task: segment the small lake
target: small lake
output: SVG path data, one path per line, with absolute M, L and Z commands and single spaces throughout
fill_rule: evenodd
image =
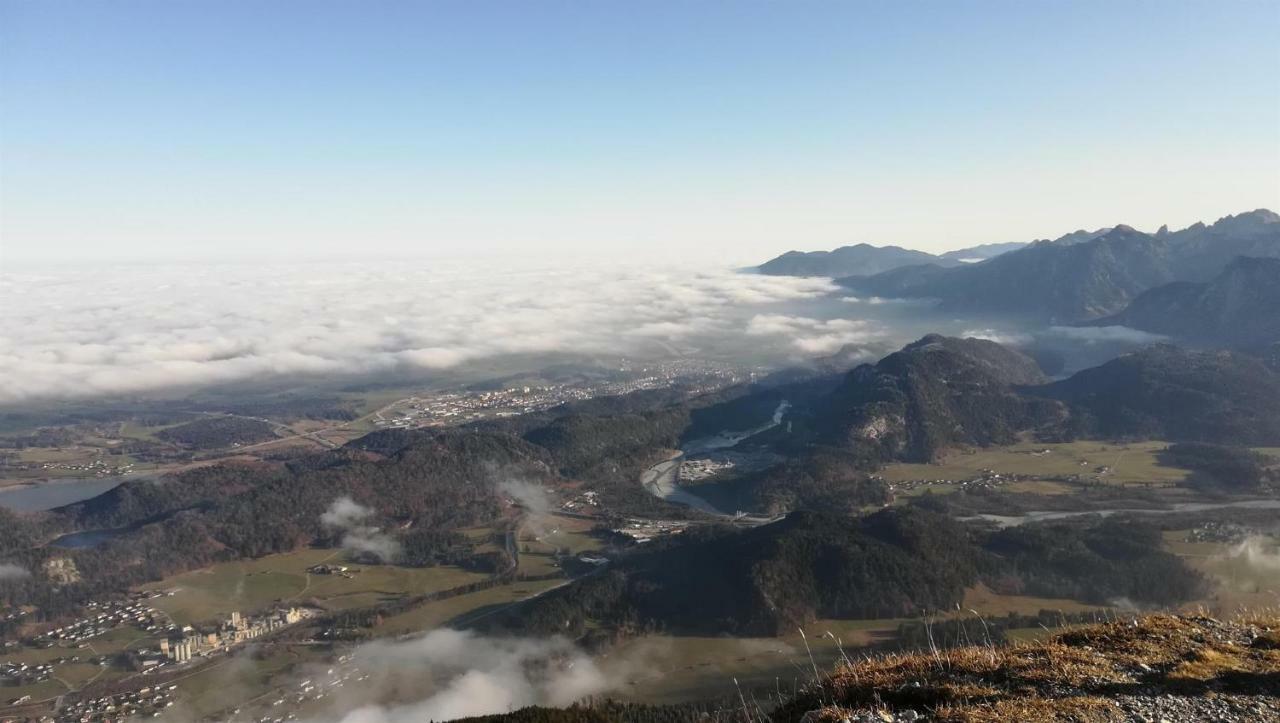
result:
M 141 479 L 137 476 L 130 477 L 80 478 L 61 479 L 35 483 L 30 485 L 0 489 L 0 506 L 14 511 L 25 512 L 44 511 L 90 499 L 113 489 L 126 480 Z
M 92 530 L 67 534 L 52 540 L 49 545 L 56 547 L 75 549 L 95 547 L 127 531 L 122 529 L 120 530 Z

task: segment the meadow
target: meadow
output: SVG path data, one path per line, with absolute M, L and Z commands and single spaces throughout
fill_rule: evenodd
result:
M 250 612 L 278 603 L 315 603 L 327 609 L 344 609 L 371 605 L 390 599 L 439 591 L 485 579 L 487 575 L 449 566 L 412 568 L 389 565 L 357 565 L 346 562 L 339 550 L 305 548 L 300 550 L 255 559 L 223 563 L 173 576 L 144 586 L 144 590 L 160 590 L 174 593 L 153 600 L 151 604 L 167 613 L 180 625 L 211 620 L 235 611 Z M 308 573 L 308 568 L 321 563 L 346 565 L 353 571 L 350 577 Z
M 1011 446 L 953 452 L 934 464 L 889 464 L 879 474 L 892 483 L 916 480 L 964 480 L 980 476 L 986 470 L 1007 475 L 1060 478 L 1078 475 L 1083 481 L 1096 477 L 1098 482 L 1115 485 L 1154 484 L 1158 486 L 1176 485 L 1186 480 L 1188 471 L 1164 465 L 1158 457 L 1168 444 L 1160 441 L 1120 444 L 1092 441 L 1080 441 L 1068 443 L 1050 444 L 1023 442 Z M 1102 467 L 1110 468 L 1104 473 L 1095 472 Z M 1055 486 L 1048 493 L 1059 492 Z
M 555 555 L 559 553 L 575 555 L 599 549 L 602 545 L 601 541 L 591 535 L 591 531 L 597 523 L 593 520 L 588 520 L 557 515 L 547 515 L 525 524 L 518 533 L 518 542 L 520 549 L 520 571 L 526 575 L 536 576 L 558 572 L 559 568 L 554 564 Z

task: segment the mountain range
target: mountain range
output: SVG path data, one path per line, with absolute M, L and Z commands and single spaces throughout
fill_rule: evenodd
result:
M 937 255 L 895 246 L 876 246 L 864 243 L 836 248 L 830 251 L 801 252 L 792 250 L 761 265 L 755 270 L 770 275 L 843 277 L 848 276 L 869 276 L 900 268 L 928 264 L 948 267 L 980 262 L 1025 247 L 1027 243 L 1017 242 L 985 244 L 952 251 Z
M 790 252 L 759 266 L 760 273 L 833 276 L 856 293 L 881 297 L 937 299 L 942 308 L 953 311 L 1014 314 L 1060 324 L 1084 322 L 1120 314 L 1145 291 L 1179 281 L 1207 283 L 1239 257 L 1280 258 L 1280 216 L 1264 208 L 1171 232 L 1164 226 L 1153 235 L 1122 225 L 1090 231 L 1082 230 L 1025 245 L 987 245 L 936 256 L 897 247 L 849 246 L 830 252 Z M 959 259 L 984 259 L 966 264 Z
M 980 262 L 1029 246 L 1024 242 L 997 242 L 954 250 L 937 255 L 892 245 L 879 247 L 864 243 L 836 248 L 830 251 L 801 252 L 793 250 L 760 265 L 756 270 L 767 275 L 813 276 L 843 277 L 848 276 L 869 276 L 912 265 L 933 264 L 946 267 Z M 1111 230 L 1105 228 L 1094 231 L 1078 230 L 1044 243 L 1068 245 L 1093 239 Z
M 868 277 L 852 276 L 839 281 L 857 293 L 887 297 L 937 298 L 942 308 L 955 311 L 1017 314 L 1055 323 L 1087 321 L 1120 313 L 1144 291 L 1176 281 L 1205 281 L 1214 277 L 1239 256 L 1280 258 L 1280 216 L 1264 209 L 1223 218 L 1211 226 L 1197 225 L 1172 233 L 1163 229 L 1152 236 L 1121 224 L 1084 241 L 1041 241 L 980 263 L 957 266 L 932 265 L 900 268 Z
M 947 259 L 924 252 L 893 246 L 878 247 L 862 243 L 857 245 L 840 247 L 831 251 L 800 252 L 790 251 L 759 266 L 757 270 L 761 273 L 769 275 L 804 276 L 845 276 L 872 275 L 902 267 L 931 263 L 949 265 L 961 263 L 957 260 Z

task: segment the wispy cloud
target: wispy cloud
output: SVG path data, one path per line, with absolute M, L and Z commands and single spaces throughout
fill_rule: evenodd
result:
M 373 514 L 373 510 L 357 503 L 349 497 L 341 497 L 336 499 L 320 518 L 322 524 L 340 534 L 342 547 L 357 557 L 371 557 L 380 562 L 391 562 L 399 557 L 401 550 L 399 542 L 377 527 L 368 523 Z
M 1167 340 L 1168 337 L 1123 326 L 1081 327 L 1072 327 L 1054 326 L 1041 333 L 1042 337 L 1050 338 L 1055 337 L 1066 340 L 1088 344 L 1104 343 L 1149 344 Z
M 0 563 L 0 582 L 24 579 L 30 577 L 30 572 L 25 568 L 19 565 L 11 563 Z

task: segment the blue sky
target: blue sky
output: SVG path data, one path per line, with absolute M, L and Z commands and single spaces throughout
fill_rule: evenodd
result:
M 1280 201 L 1280 2 L 839 2 L 379 1 L 0 0 L 0 259 L 246 256 L 549 254 L 750 262 L 793 248 L 821 248 L 859 241 L 941 250 L 982 242 L 1024 240 L 1121 222 L 1141 227 L 1179 226 Z

